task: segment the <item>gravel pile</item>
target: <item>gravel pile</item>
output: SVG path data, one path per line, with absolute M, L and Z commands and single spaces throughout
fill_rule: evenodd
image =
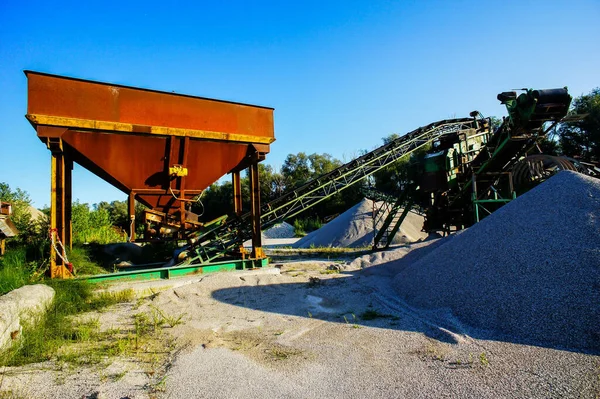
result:
M 374 237 L 373 222 L 373 201 L 364 198 L 363 200 L 319 229 L 312 232 L 294 244 L 294 248 L 308 248 L 312 246 L 321 247 L 364 247 L 372 245 Z M 393 243 L 401 243 L 412 242 L 426 238 L 426 234 L 420 231 L 423 224 L 423 217 L 415 213 L 410 212 L 407 216 L 395 238 Z
M 264 231 L 263 232 L 263 237 L 270 239 L 291 238 L 295 238 L 295 230 L 293 226 L 286 222 L 281 222 L 283 223 L 279 223 Z
M 393 284 L 398 294 L 410 304 L 424 308 L 447 308 L 461 321 L 476 328 L 472 330 L 490 338 L 508 337 L 514 342 L 596 352 L 600 351 L 600 181 L 574 172 L 563 171 L 524 195 L 513 201 L 465 232 L 450 239 L 438 248 L 396 275 Z

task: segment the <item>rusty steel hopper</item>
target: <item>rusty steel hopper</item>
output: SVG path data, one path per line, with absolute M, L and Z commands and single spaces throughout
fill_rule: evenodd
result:
M 157 212 L 175 215 L 185 222 L 185 204 L 225 174 L 234 173 L 234 188 L 239 186 L 239 171 L 257 165 L 269 151 L 269 146 L 274 141 L 273 108 L 264 107 L 64 77 L 25 70 L 28 81 L 28 107 L 26 116 L 36 130 L 38 136 L 52 152 L 52 215 L 51 220 L 52 228 L 58 230 L 58 237 L 68 246 L 71 241 L 70 223 L 71 172 L 74 161 L 129 195 L 130 213 L 132 217 L 135 199 Z M 242 203 L 236 200 L 236 206 Z

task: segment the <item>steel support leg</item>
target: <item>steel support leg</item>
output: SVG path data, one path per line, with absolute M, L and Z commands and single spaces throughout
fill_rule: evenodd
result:
M 130 223 L 129 226 L 129 240 L 130 242 L 134 242 L 136 237 L 135 226 L 135 194 L 133 191 L 129 193 L 128 200 L 128 211 Z
M 259 176 L 258 163 L 253 163 L 250 167 L 250 182 L 251 204 L 252 239 L 252 244 L 253 248 L 252 253 L 252 258 L 264 258 L 265 256 L 262 247 L 260 219 L 261 215 L 260 208 L 260 189 Z
M 63 257 L 63 245 L 65 245 L 67 237 L 66 230 L 67 223 L 66 216 L 66 187 L 65 180 L 70 181 L 71 170 L 65 166 L 65 156 L 62 146 L 62 141 L 60 139 L 51 141 L 47 144 L 52 152 L 51 163 L 51 208 L 50 227 L 53 238 L 53 245 L 51 245 L 50 270 L 50 278 L 67 278 L 72 276 Z
M 241 180 L 240 173 L 241 172 L 237 171 L 232 173 L 233 196 L 234 204 L 234 213 L 239 217 L 242 213 L 242 199 Z
M 64 183 L 65 183 L 64 191 L 65 193 L 64 197 L 65 223 L 65 238 L 64 245 L 72 251 L 72 179 L 73 161 L 68 153 L 64 153 L 65 167 Z

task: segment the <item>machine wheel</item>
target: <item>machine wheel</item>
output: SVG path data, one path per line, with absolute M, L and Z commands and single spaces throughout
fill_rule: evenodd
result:
M 535 154 L 527 157 L 516 163 L 512 170 L 513 174 L 513 181 L 518 191 L 526 190 L 544 181 L 558 172 L 562 170 L 566 170 L 577 171 L 577 168 L 567 159 L 563 157 L 553 156 L 545 154 Z

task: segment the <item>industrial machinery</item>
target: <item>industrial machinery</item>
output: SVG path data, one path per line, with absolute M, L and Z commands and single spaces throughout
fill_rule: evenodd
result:
M 241 213 L 240 172 L 246 168 L 250 170 L 253 235 L 253 250 L 250 257 L 261 262 L 265 257 L 262 251 L 259 220 L 260 202 L 259 194 L 258 163 L 264 160 L 274 139 L 273 109 L 265 107 L 65 77 L 30 71 L 25 71 L 28 81 L 28 104 L 26 117 L 35 129 L 39 138 L 51 152 L 51 199 L 50 232 L 52 241 L 63 247 L 71 247 L 71 171 L 75 162 L 129 195 L 129 213 L 131 221 L 130 238 L 135 239 L 135 201 L 149 208 L 145 220 L 150 238 L 167 235 L 177 238 L 189 238 L 189 233 L 204 227 L 189 210 L 189 205 L 197 200 L 204 189 L 227 173 L 233 176 L 235 196 L 234 213 Z M 66 258 L 52 246 L 49 272 L 52 277 L 68 277 L 72 274 Z
M 467 227 L 477 222 L 528 189 L 560 170 L 577 170 L 575 163 L 568 159 L 541 154 L 537 142 L 558 123 L 565 120 L 571 100 L 566 88 L 546 90 L 525 90 L 519 95 L 515 92 L 505 92 L 498 95 L 498 99 L 507 107 L 508 115 L 494 132 L 491 128 L 491 119 L 486 122 L 474 133 L 446 135 L 433 143 L 426 155 L 412 159 L 414 182 L 406 189 L 413 189 L 416 194 L 407 199 L 399 198 L 389 212 L 382 228 L 375 237 L 374 247 L 387 247 L 405 216 L 407 210 L 415 204 L 426 212 L 424 231 L 445 233 Z M 399 209 L 404 209 L 404 213 L 398 217 Z M 471 116 L 478 115 L 476 111 Z
M 51 229 L 57 241 L 70 245 L 71 168 L 75 161 L 128 194 L 132 227 L 136 200 L 146 205 L 146 239 L 170 237 L 188 243 L 177 252 L 175 266 L 136 272 L 150 278 L 221 269 L 225 263 L 234 268 L 262 266 L 265 259 L 261 246 L 261 230 L 300 213 L 398 161 L 409 157 L 413 177 L 405 180 L 392 198 L 388 194 L 386 217 L 375 238 L 375 247 L 388 246 L 409 211 L 416 207 L 425 213 L 425 230 L 446 232 L 470 226 L 516 196 L 515 179 L 521 184 L 541 180 L 553 170 L 591 167 L 568 160 L 533 154 L 538 140 L 566 116 L 571 99 L 566 89 L 534 90 L 501 93 L 497 98 L 508 108 L 508 116 L 494 132 L 490 119 L 475 111 L 467 118 L 442 120 L 414 130 L 266 204 L 260 205 L 258 162 L 264 160 L 274 139 L 272 108 L 262 107 L 42 74 L 28 71 L 29 97 L 27 117 L 52 153 L 51 174 L 52 189 Z M 201 223 L 190 210 L 190 204 L 197 201 L 206 187 L 228 172 L 232 174 L 234 203 L 232 215 L 225 215 L 208 223 Z M 242 215 L 242 203 L 240 171 L 247 168 L 250 176 L 251 212 Z M 71 274 L 59 253 L 51 256 L 51 276 L 66 277 Z M 243 242 L 252 238 L 252 253 L 245 252 Z
M 425 211 L 424 231 L 438 231 L 447 232 L 469 226 L 516 197 L 512 170 L 524 156 L 536 148 L 536 143 L 549 129 L 565 118 L 571 99 L 566 88 L 547 90 L 526 90 L 518 97 L 516 92 L 501 93 L 497 98 L 507 106 L 509 115 L 496 131 L 492 131 L 491 120 L 474 111 L 468 118 L 439 121 L 418 129 L 386 144 L 262 206 L 261 227 L 266 228 L 284 219 L 292 217 L 404 157 L 428 148 L 427 154 L 413 159 L 414 180 L 405 182 L 399 194 L 388 208 L 383 226 L 376 234 L 374 247 L 388 246 L 410 209 L 416 206 Z M 207 262 L 225 256 L 231 256 L 239 245 L 251 235 L 247 228 L 249 215 L 243 215 L 203 234 L 179 255 L 183 263 Z M 569 162 L 563 159 L 556 166 L 561 169 L 570 169 Z M 526 180 L 528 176 L 519 176 Z

